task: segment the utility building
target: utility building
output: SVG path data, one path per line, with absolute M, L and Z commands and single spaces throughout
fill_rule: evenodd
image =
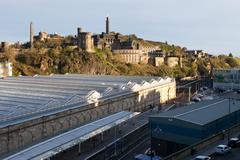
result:
M 240 123 L 240 101 L 230 101 L 227 99 L 218 99 L 216 100 L 211 100 L 205 101 L 185 107 L 179 108 L 168 112 L 162 113 L 149 119 L 151 128 L 152 138 L 152 144 L 153 150 L 155 150 L 157 154 L 162 156 L 166 156 L 179 150 L 183 148 L 198 142 L 213 135 L 223 131 L 227 129 L 236 124 Z

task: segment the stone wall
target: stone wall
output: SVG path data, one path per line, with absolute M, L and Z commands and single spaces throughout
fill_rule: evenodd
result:
M 155 66 L 159 66 L 164 64 L 164 57 L 155 57 L 154 63 L 155 62 L 154 64 Z
M 12 63 L 8 62 L 1 62 L 0 65 L 0 76 L 12 76 Z
M 136 64 L 140 63 L 141 59 L 140 61 L 140 55 L 138 54 L 133 54 L 129 53 L 131 54 L 120 54 L 121 60 L 122 62 Z
M 8 50 L 10 46 L 10 43 L 8 42 L 1 42 L 0 51 L 0 52 L 4 52 Z
M 165 61 L 166 65 L 168 65 L 170 67 L 174 67 L 178 65 L 179 63 L 179 57 L 166 57 Z
M 171 82 L 171 83 L 163 85 L 145 89 L 138 92 L 130 93 L 126 95 L 118 96 L 110 99 L 106 99 L 100 102 L 94 104 L 90 104 L 73 109 L 69 109 L 55 114 L 47 115 L 31 120 L 14 125 L 11 125 L 0 129 L 0 155 L 2 155 L 15 150 L 20 149 L 28 145 L 36 143 L 40 141 L 41 139 L 48 138 L 63 132 L 77 127 L 89 122 L 123 110 L 132 111 L 145 111 L 153 106 L 157 106 L 160 102 L 163 103 L 167 101 L 176 97 L 176 85 L 175 81 Z

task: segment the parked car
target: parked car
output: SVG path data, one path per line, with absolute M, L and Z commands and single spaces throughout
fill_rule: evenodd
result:
M 195 95 L 200 98 L 204 97 L 204 95 L 199 93 Z
M 222 93 L 226 91 L 226 89 L 220 88 L 218 90 L 219 93 Z
M 151 148 L 149 148 L 145 151 L 145 155 L 152 156 L 150 155 L 155 156 L 156 155 L 154 150 L 151 151 Z M 151 152 L 152 152 L 152 153 L 151 154 Z
M 219 154 L 225 154 L 229 152 L 230 152 L 231 149 L 232 148 L 226 145 L 218 145 L 215 150 L 216 153 Z
M 204 156 L 200 155 L 194 158 L 196 159 L 193 160 L 210 160 L 212 158 L 208 156 Z
M 136 155 L 134 158 L 134 160 L 145 160 L 149 159 L 149 156 L 142 154 L 138 154 L 140 155 Z
M 206 96 L 202 98 L 200 99 L 202 100 L 213 100 L 214 99 L 213 96 Z
M 228 143 L 228 146 L 233 148 L 238 147 L 240 146 L 240 142 L 239 138 L 231 138 Z
M 202 87 L 201 86 L 200 91 L 204 91 L 208 90 L 208 87 L 204 86 L 206 87 Z
M 232 92 L 234 90 L 230 89 L 227 89 L 226 92 Z
M 201 100 L 199 97 L 195 96 L 190 99 L 195 102 L 200 102 Z
M 206 87 L 203 87 L 203 90 L 208 90 L 208 87 L 204 86 Z
M 139 154 L 135 156 L 134 159 L 135 160 L 161 160 L 161 157 L 157 156 L 153 156 L 152 159 L 150 156 L 143 154 Z

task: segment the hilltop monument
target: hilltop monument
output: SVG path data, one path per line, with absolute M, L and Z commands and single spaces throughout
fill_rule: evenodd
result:
M 90 52 L 94 52 L 94 45 L 92 35 L 92 33 L 88 32 L 83 32 L 82 28 L 78 27 L 80 28 L 77 28 L 77 41 L 79 48 L 80 48 L 85 51 Z
M 34 35 L 33 22 L 30 22 L 30 48 L 33 48 L 33 43 Z
M 109 17 L 107 15 L 106 20 L 106 34 L 109 34 L 109 28 L 110 30 L 109 25 Z

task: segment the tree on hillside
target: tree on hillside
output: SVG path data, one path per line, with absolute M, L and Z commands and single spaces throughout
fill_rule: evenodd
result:
M 226 63 L 229 64 L 230 67 L 232 68 L 239 67 L 239 65 L 237 61 L 237 60 L 232 57 L 227 57 L 225 60 Z
M 198 67 L 196 63 L 194 61 L 191 66 L 190 72 L 191 76 L 197 76 L 198 74 Z

